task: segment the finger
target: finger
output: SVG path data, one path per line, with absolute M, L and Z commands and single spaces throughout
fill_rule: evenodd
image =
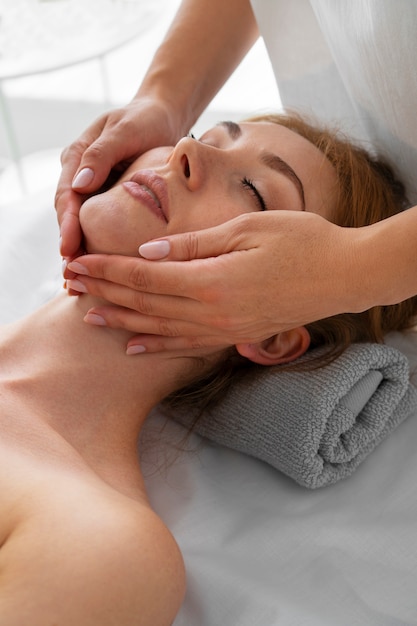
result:
M 60 254 L 65 258 L 72 258 L 76 255 L 80 255 L 81 249 L 82 233 L 78 216 L 79 208 L 78 202 L 77 198 L 74 202 L 69 204 L 68 207 L 67 212 L 63 215 L 60 227 Z
M 85 194 L 93 193 L 101 188 L 105 183 L 109 176 L 114 164 L 118 162 L 114 160 L 111 151 L 111 147 L 104 143 L 104 139 L 100 138 L 87 148 L 83 155 L 78 169 L 72 182 L 72 188 Z
M 140 255 L 149 260 L 156 260 L 160 259 L 182 261 L 215 257 L 236 250 L 242 250 L 251 247 L 248 243 L 248 233 L 253 233 L 252 223 L 257 216 L 256 214 L 245 214 L 216 226 L 203 230 L 174 235 L 142 244 L 139 249 Z
M 139 152 L 139 146 L 132 142 L 132 134 L 128 132 L 128 125 L 119 125 L 116 133 L 111 125 L 107 126 L 99 120 L 93 131 L 97 136 L 85 146 L 76 174 L 72 184 L 73 188 L 86 193 L 91 193 L 97 190 L 105 184 L 112 170 L 117 168 L 121 171 L 126 168 Z M 85 142 L 87 137 L 82 137 L 80 141 Z
M 74 152 L 70 153 L 68 152 L 65 158 L 64 151 L 61 157 L 63 165 L 55 196 L 55 206 L 60 229 L 61 245 L 60 250 L 63 257 L 72 257 L 76 254 L 80 247 L 82 236 L 79 220 L 79 213 L 83 198 L 78 194 L 72 190 L 71 185 L 73 174 L 77 167 L 79 162 L 79 155 Z
M 100 157 L 102 157 L 100 146 L 95 155 L 95 148 L 91 152 L 91 147 L 100 143 L 100 137 L 105 128 L 107 117 L 107 113 L 97 119 L 93 124 L 85 130 L 83 134 L 64 151 L 61 158 L 64 166 L 68 171 L 68 176 L 71 169 L 71 177 L 70 184 L 72 189 L 86 193 L 91 193 L 98 190 L 107 178 L 112 166 Z M 86 159 L 86 155 L 90 154 L 90 157 Z
M 270 333 L 260 332 L 257 325 L 245 318 L 241 319 L 228 315 L 224 310 L 221 315 L 213 309 L 191 299 L 150 294 L 138 294 L 138 300 L 132 299 L 132 293 L 130 289 L 109 283 L 93 280 L 87 284 L 89 293 L 103 297 L 104 291 L 111 294 L 111 300 L 115 304 L 110 306 L 94 307 L 88 312 L 92 314 L 85 321 L 93 324 L 125 329 L 136 333 L 186 338 L 188 337 L 205 338 L 205 345 L 231 345 L 237 343 L 260 341 L 268 337 Z M 85 277 L 82 284 L 79 280 L 67 280 L 67 287 L 78 294 L 87 290 Z M 129 301 L 130 307 L 123 305 Z
M 126 347 L 126 354 L 131 355 L 146 353 L 150 353 L 196 351 L 200 351 L 205 348 L 210 349 L 218 348 L 219 350 L 227 347 L 220 338 L 214 336 L 166 337 L 147 334 L 133 337 L 128 343 Z
M 87 277 L 98 279 L 126 287 L 133 291 L 140 292 L 188 297 L 188 293 L 192 299 L 199 301 L 203 294 L 206 299 L 210 300 L 210 290 L 217 281 L 216 276 L 221 276 L 222 267 L 216 267 L 219 263 L 216 258 L 203 261 L 194 261 L 186 265 L 174 262 L 170 263 L 157 264 L 147 260 L 115 255 L 89 255 L 75 258 L 67 267 L 75 273 L 79 274 L 78 278 L 96 295 L 102 295 L 111 301 L 116 303 L 112 296 L 118 296 L 117 304 L 129 307 L 128 301 L 120 302 L 119 296 L 104 285 L 100 285 L 101 293 L 96 293 L 97 288 Z
M 88 311 L 84 319 L 85 322 L 95 325 L 101 325 L 113 328 L 122 328 L 143 335 L 159 335 L 163 337 L 178 338 L 191 338 L 205 335 L 214 337 L 216 334 L 202 324 L 187 322 L 176 319 L 142 315 L 134 311 L 122 307 L 112 306 L 105 306 L 101 307 L 94 307 Z M 224 341 L 224 339 L 219 339 L 219 341 Z M 217 340 L 213 342 L 216 344 Z
M 107 146 L 103 147 L 103 137 L 107 136 L 105 129 L 107 114 L 99 118 L 75 141 L 68 147 L 63 150 L 61 157 L 62 171 L 58 186 L 58 193 L 65 188 L 88 194 L 97 191 L 107 179 L 114 161 L 111 155 L 111 147 Z
M 72 257 L 63 257 L 62 266 L 62 272 L 64 279 L 68 280 L 69 279 L 75 279 L 76 275 L 71 271 L 68 268 L 68 263 L 72 261 L 71 260 Z M 75 253 L 77 256 L 84 255 L 84 250 L 83 252 L 82 248 L 78 248 Z
M 114 304 L 147 316 L 164 317 L 174 319 L 186 319 L 192 323 L 204 324 L 207 318 L 201 304 L 195 300 L 178 296 L 167 296 L 145 293 L 115 283 L 78 276 L 76 279 L 67 280 L 68 288 L 79 292 L 88 293 L 95 296 L 101 297 Z M 129 329 L 136 331 L 135 327 Z

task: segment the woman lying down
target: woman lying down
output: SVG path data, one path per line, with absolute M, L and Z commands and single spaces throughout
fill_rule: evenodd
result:
M 206 379 L 232 361 L 244 365 L 249 360 L 264 366 L 291 363 L 312 346 L 327 344 L 330 350 L 342 348 L 351 342 L 380 340 L 386 331 L 407 327 L 416 308 L 415 301 L 322 321 L 276 335 L 256 345 L 227 346 L 130 357 L 125 351 L 128 331 L 92 326 L 83 321 L 87 311 L 99 301 L 86 293 L 77 298 L 61 294 L 33 314 L 0 330 L 1 366 L 0 390 L 1 414 L 0 464 L 1 498 L 1 534 L 0 623 L 10 626 L 58 624 L 62 626 L 159 625 L 171 624 L 181 604 L 186 586 L 184 563 L 173 535 L 150 507 L 138 461 L 137 440 L 145 419 L 152 407 L 169 397 L 173 402 L 184 387 L 200 385 L 203 393 Z M 341 225 L 358 227 L 384 218 L 404 209 L 403 189 L 386 166 L 328 132 L 314 129 L 296 116 L 268 116 L 239 124 L 224 122 L 205 133 L 199 141 L 191 137 L 182 138 L 176 146 L 153 149 L 136 160 L 112 189 L 85 201 L 80 216 L 87 251 L 137 256 L 138 245 L 156 237 L 212 226 L 246 212 L 279 210 L 310 211 Z

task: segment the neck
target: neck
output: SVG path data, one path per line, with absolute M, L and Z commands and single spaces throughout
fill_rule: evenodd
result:
M 127 331 L 89 326 L 82 321 L 85 313 L 96 301 L 90 296 L 71 297 L 62 294 L 26 318 L 2 329 L 0 340 L 1 355 L 0 372 L 1 389 L 12 395 L 19 404 L 19 415 L 31 414 L 29 419 L 44 423 L 57 432 L 90 464 L 102 463 L 105 458 L 129 457 L 137 459 L 137 440 L 140 429 L 150 409 L 179 385 L 179 378 L 190 370 L 189 359 L 153 355 L 127 356 L 125 352 L 126 343 L 130 335 Z

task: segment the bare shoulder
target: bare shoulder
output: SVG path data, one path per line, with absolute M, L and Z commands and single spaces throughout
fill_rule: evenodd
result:
M 127 619 L 126 624 L 140 624 L 156 626 L 160 624 L 171 624 L 182 602 L 185 591 L 185 569 L 181 552 L 172 534 L 157 514 L 147 505 L 126 500 L 117 507 L 106 505 L 98 523 L 87 520 L 86 534 L 91 548 L 92 563 L 96 571 L 96 581 L 103 575 L 103 565 L 106 572 L 103 580 L 112 579 L 115 597 L 124 598 L 124 605 L 127 616 L 133 612 L 135 618 L 131 622 Z M 100 559 L 95 558 L 99 554 Z
M 157 514 L 147 505 L 133 504 L 119 507 L 116 517 L 113 509 L 110 513 L 110 522 L 106 534 L 111 536 L 106 549 L 109 566 L 114 570 L 116 563 L 119 569 L 118 573 L 124 580 L 124 588 L 129 598 L 126 607 L 129 612 L 133 604 L 138 602 L 138 590 L 141 589 L 141 598 L 137 607 L 140 611 L 142 621 L 133 623 L 155 625 L 160 624 L 171 624 L 183 600 L 185 589 L 185 569 L 182 555 L 177 543 L 172 534 Z
M 104 575 L 105 588 L 108 589 L 108 576 L 113 581 L 114 601 L 116 597 L 125 599 L 119 605 L 127 615 L 126 624 L 163 625 L 172 623 L 183 600 L 185 589 L 185 571 L 183 559 L 179 548 L 172 534 L 156 513 L 147 505 L 127 502 L 115 509 L 107 510 L 99 525 L 103 534 L 101 538 L 96 536 L 97 529 L 95 523 L 87 530 L 92 548 L 93 565 L 96 569 L 96 581 L 103 575 L 103 564 L 107 571 Z M 133 615 L 134 619 L 130 623 L 128 615 Z M 100 559 L 94 558 L 99 553 Z
M 63 490 L 61 497 L 45 498 L 41 506 L 32 511 L 30 518 L 19 524 L 0 550 L 0 622 L 12 626 L 30 623 L 35 626 L 58 622 L 61 626 L 167 626 L 172 623 L 182 602 L 185 590 L 185 571 L 182 556 L 175 540 L 163 522 L 148 505 L 116 494 L 111 496 L 81 487 L 76 493 L 71 488 Z

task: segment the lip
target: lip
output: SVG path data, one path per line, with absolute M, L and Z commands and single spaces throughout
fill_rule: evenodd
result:
M 158 218 L 167 223 L 169 219 L 169 205 L 167 185 L 164 179 L 151 170 L 140 170 L 133 175 L 129 181 L 125 181 L 123 185 L 127 192 L 133 197 L 138 200 L 153 212 Z

